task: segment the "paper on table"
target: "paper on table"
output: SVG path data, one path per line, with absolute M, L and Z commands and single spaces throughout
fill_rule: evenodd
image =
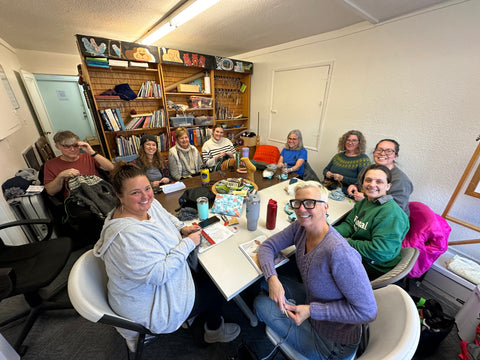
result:
M 221 223 L 217 221 L 217 223 L 210 225 L 202 230 L 200 247 L 199 250 L 200 253 L 227 239 L 233 235 L 233 232 Z
M 239 247 L 240 249 L 260 274 L 263 273 L 260 267 L 258 256 L 258 251 L 261 244 L 267 238 L 265 235 L 261 235 L 245 243 L 240 244 Z M 289 259 L 283 254 L 279 253 L 274 259 L 274 264 L 275 268 L 289 261 Z
M 44 186 L 40 185 L 30 185 L 27 189 L 26 191 L 27 195 L 35 194 L 43 192 Z
M 184 183 L 180 181 L 173 183 L 160 186 L 160 187 L 165 194 L 166 194 L 180 190 L 185 189 L 186 187 Z

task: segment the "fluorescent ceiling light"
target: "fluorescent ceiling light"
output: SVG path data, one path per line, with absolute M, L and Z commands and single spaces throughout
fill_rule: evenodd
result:
M 142 40 L 140 40 L 141 44 L 150 45 L 152 44 L 172 31 L 176 28 L 187 22 L 207 9 L 215 4 L 221 0 L 195 0 L 191 5 L 187 7 L 179 13 L 169 19 L 166 19 L 167 22 L 163 23 L 160 27 L 148 35 Z

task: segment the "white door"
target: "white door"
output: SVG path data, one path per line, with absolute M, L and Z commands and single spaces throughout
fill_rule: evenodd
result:
M 323 115 L 327 98 L 329 81 L 331 76 L 332 64 L 323 64 L 321 65 L 312 65 L 300 67 L 274 70 L 273 77 L 269 139 L 270 140 L 284 144 L 289 131 L 295 129 L 299 129 L 302 133 L 304 146 L 309 149 L 318 151 L 319 145 L 320 131 L 323 125 Z
M 49 116 L 33 74 L 23 70 L 20 70 L 21 77 L 32 105 L 36 114 L 38 120 L 42 129 L 43 135 L 47 137 L 53 149 L 58 156 L 60 153 L 54 146 L 53 136 L 55 132 L 54 128 Z
M 86 137 L 96 137 L 96 131 L 83 95 L 83 90 L 78 83 L 78 76 L 39 75 L 34 75 L 55 132 L 65 130 L 69 130 L 78 135 L 81 140 L 85 140 Z

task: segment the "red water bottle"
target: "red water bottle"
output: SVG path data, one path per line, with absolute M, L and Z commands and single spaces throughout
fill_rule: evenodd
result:
M 277 203 L 274 199 L 270 199 L 268 203 L 267 209 L 266 228 L 270 230 L 274 229 L 276 224 L 277 210 Z

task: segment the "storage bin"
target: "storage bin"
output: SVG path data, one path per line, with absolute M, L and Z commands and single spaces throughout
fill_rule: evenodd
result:
M 181 84 L 177 85 L 177 91 L 180 92 L 200 92 L 199 87 L 199 85 L 193 84 Z
M 199 116 L 195 117 L 195 125 L 212 125 L 213 123 L 213 116 Z
M 464 341 L 473 342 L 476 333 L 476 329 L 480 321 L 480 285 L 477 285 L 472 292 L 468 299 L 456 315 L 455 317 L 455 321 L 457 325 L 459 337 Z
M 240 137 L 243 141 L 244 146 L 256 146 L 258 145 L 260 140 L 259 141 L 259 136 L 247 137 L 242 136 Z
M 176 117 L 170 117 L 170 126 L 176 127 L 185 126 L 192 126 L 194 123 L 194 117 L 192 116 L 178 116 Z
M 189 100 L 188 101 L 190 107 L 193 108 L 212 108 L 212 98 L 205 97 L 199 96 L 190 96 Z

